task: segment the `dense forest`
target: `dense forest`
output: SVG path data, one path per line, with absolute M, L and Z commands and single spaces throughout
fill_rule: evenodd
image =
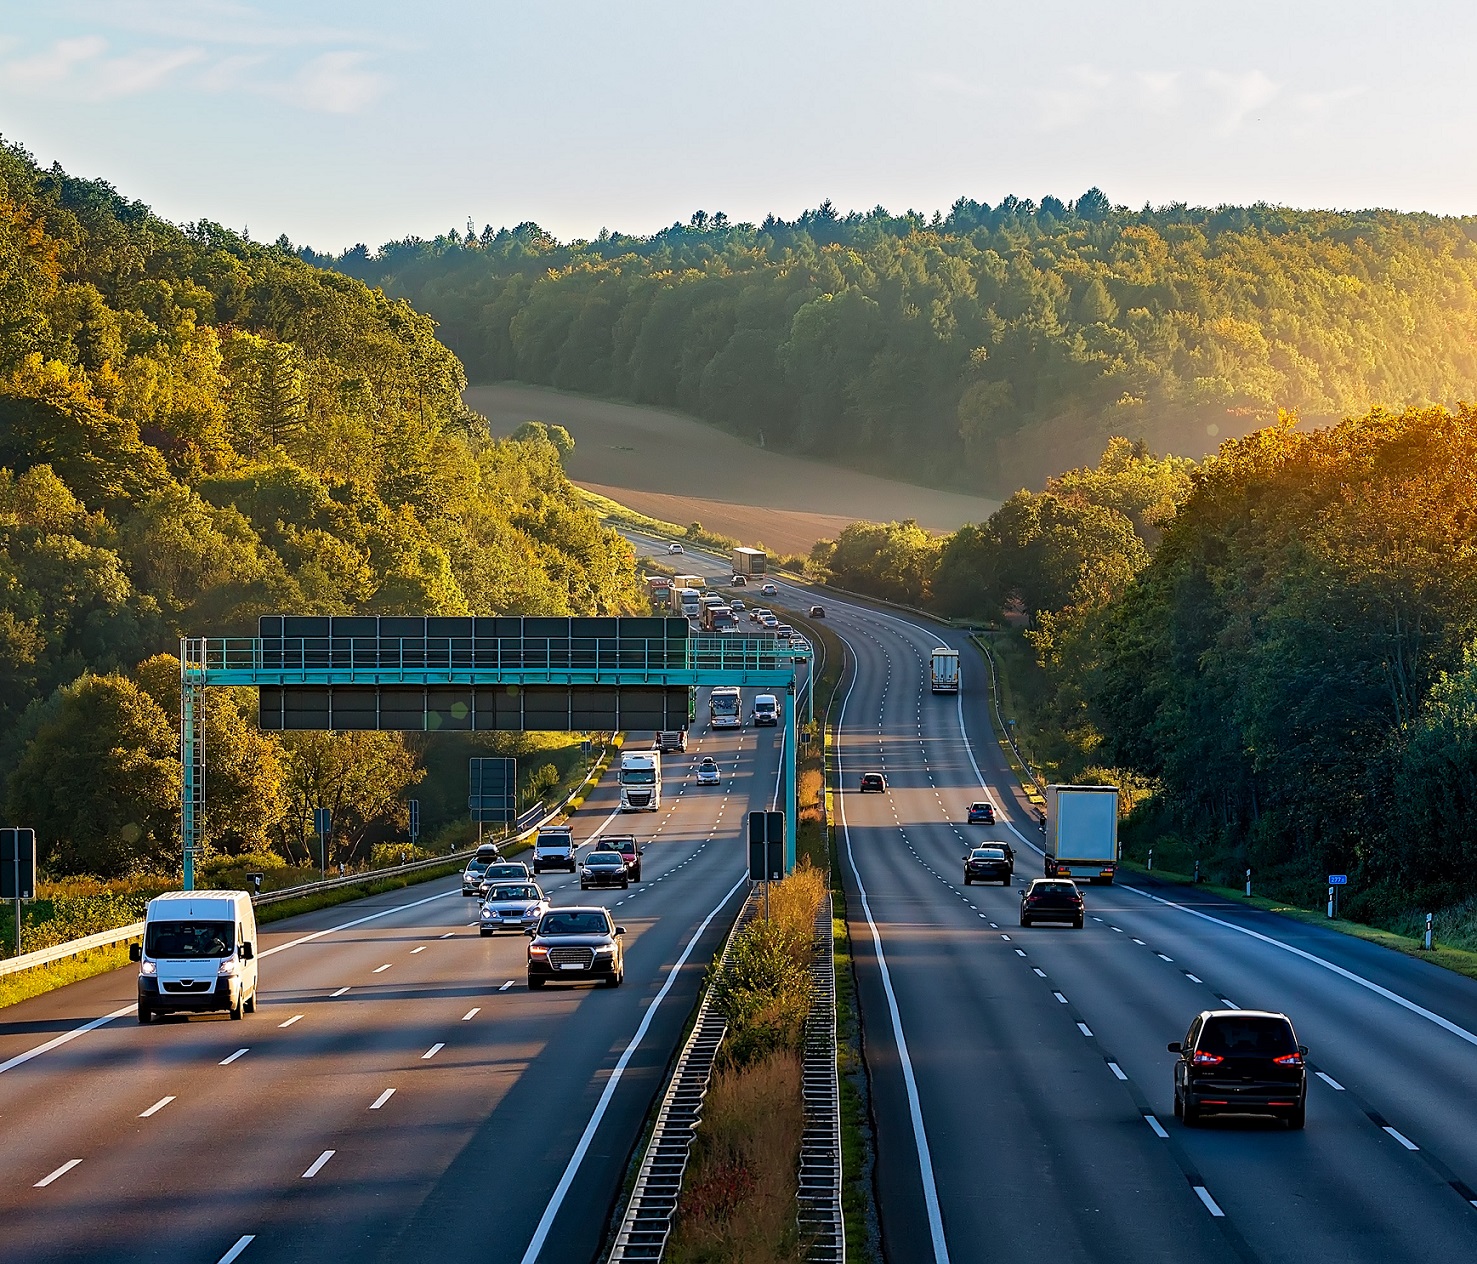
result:
M 560 243 L 534 224 L 387 243 L 372 253 L 361 245 L 336 258 L 299 253 L 406 299 L 436 318 L 475 381 L 518 379 L 686 410 L 759 443 L 943 486 L 965 485 L 1005 494 L 1097 456 L 1110 434 L 1146 440 L 1154 449 L 1198 457 L 1290 409 L 1319 424 L 1381 404 L 1406 407 L 1477 395 L 1477 220 L 1375 211 L 1336 214 L 1266 206 L 1127 210 L 1093 190 L 1072 202 L 1007 198 L 995 207 L 961 199 L 947 215 L 839 214 L 828 203 L 789 222 L 770 217 L 757 226 L 703 213 L 648 238 L 603 232 L 596 240 Z
M 22 149 L 0 144 L 0 770 L 8 820 L 35 826 L 50 871 L 113 874 L 177 866 L 179 636 L 253 633 L 259 613 L 596 613 L 629 609 L 637 600 L 631 549 L 583 505 L 562 471 L 557 429 L 496 443 L 462 404 L 463 368 L 424 315 L 339 273 L 316 269 L 281 247 L 256 245 L 211 223 L 171 226 L 105 184 L 39 168 Z M 212 697 L 207 719 L 209 847 L 305 859 L 301 844 L 314 803 L 343 803 L 341 845 L 351 853 L 404 808 L 402 792 L 424 774 L 423 754 L 398 733 L 264 735 L 256 729 L 252 695 Z
M 1023 619 L 1044 680 L 1037 721 L 1057 737 L 1043 755 L 1068 777 L 1096 771 L 1132 788 L 1140 803 L 1127 837 L 1159 841 L 1161 862 L 1204 860 L 1211 875 L 1229 881 L 1250 865 L 1262 887 L 1313 902 L 1328 873 L 1350 873 L 1349 910 L 1384 919 L 1477 896 L 1477 428 L 1477 409 L 1374 411 L 1321 430 L 1306 430 L 1288 418 L 1227 444 L 1205 463 L 1155 458 L 1142 447 L 1115 439 L 1097 467 L 1075 470 L 1013 497 L 987 522 L 934 538 L 910 523 L 858 524 L 817 547 L 811 567 L 839 583 L 956 614 Z

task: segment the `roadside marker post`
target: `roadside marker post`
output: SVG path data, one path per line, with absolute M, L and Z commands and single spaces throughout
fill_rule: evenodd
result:
M 1252 870 L 1248 867 L 1245 872 L 1245 896 L 1250 897 L 1252 893 Z
M 1327 916 L 1330 920 L 1336 918 L 1338 905 L 1338 891 L 1341 886 L 1347 885 L 1348 877 L 1344 874 L 1330 874 L 1328 878 L 1329 887 Z
M 1430 951 L 1433 947 L 1433 914 L 1428 912 L 1425 916 L 1425 925 L 1423 945 L 1425 951 Z

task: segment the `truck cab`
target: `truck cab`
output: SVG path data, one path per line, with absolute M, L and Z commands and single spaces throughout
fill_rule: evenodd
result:
M 659 809 L 661 798 L 661 752 L 653 749 L 644 751 L 628 750 L 622 752 L 619 776 L 620 790 L 620 808 L 621 812 L 638 811 L 655 811 Z

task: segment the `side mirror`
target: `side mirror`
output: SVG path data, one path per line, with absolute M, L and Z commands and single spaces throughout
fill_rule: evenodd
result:
M 142 959 L 142 949 L 140 944 L 131 944 L 129 948 L 129 958 L 131 962 L 140 962 Z
M 617 936 L 623 936 L 626 932 L 626 928 L 622 926 L 616 926 L 614 933 Z
M 523 933 L 524 933 L 526 937 L 533 938 L 536 936 L 536 928 L 526 928 Z
M 253 946 L 250 942 L 241 944 L 238 950 L 241 960 L 246 961 L 251 961 L 254 957 L 254 951 Z
M 1299 1054 L 1306 1057 L 1309 1051 L 1307 1046 L 1299 1044 L 1298 1049 Z
M 1174 1053 L 1180 1053 L 1182 1050 L 1181 1042 L 1175 1041 L 1177 1042 L 1170 1042 L 1167 1046 L 1167 1051 Z

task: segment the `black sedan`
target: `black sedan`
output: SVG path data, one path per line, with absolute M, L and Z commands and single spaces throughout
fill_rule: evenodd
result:
M 1013 867 L 1002 846 L 982 846 L 974 849 L 964 857 L 964 884 L 969 885 L 976 881 L 985 882 L 997 881 L 1006 886 L 1011 882 Z
M 1307 1085 L 1306 1047 L 1299 1045 L 1290 1019 L 1282 1013 L 1244 1010 L 1203 1011 L 1193 1020 L 1183 1041 L 1170 1042 L 1168 1050 L 1179 1055 L 1174 1069 L 1174 1114 L 1190 1127 L 1211 1113 L 1268 1114 L 1284 1119 L 1290 1128 L 1301 1129 L 1305 1126 Z
M 629 876 L 625 857 L 618 851 L 612 849 L 602 850 L 597 849 L 587 854 L 578 870 L 581 890 L 587 890 L 593 887 L 617 887 L 625 890 L 629 884 Z
M 618 987 L 623 982 L 624 968 L 621 938 L 625 933 L 624 927 L 614 925 L 608 911 L 602 908 L 571 907 L 551 910 L 544 915 L 537 928 L 525 932 L 532 938 L 528 946 L 527 981 L 530 989 L 540 988 L 551 979 L 563 982 L 599 981 L 610 987 Z
M 887 788 L 887 782 L 884 774 L 880 772 L 868 772 L 861 775 L 859 789 L 861 793 L 874 792 L 885 792 Z
M 1021 927 L 1028 927 L 1039 921 L 1068 922 L 1078 929 L 1083 928 L 1085 917 L 1085 904 L 1081 893 L 1073 882 L 1061 879 L 1037 878 L 1022 892 L 1019 919 Z

